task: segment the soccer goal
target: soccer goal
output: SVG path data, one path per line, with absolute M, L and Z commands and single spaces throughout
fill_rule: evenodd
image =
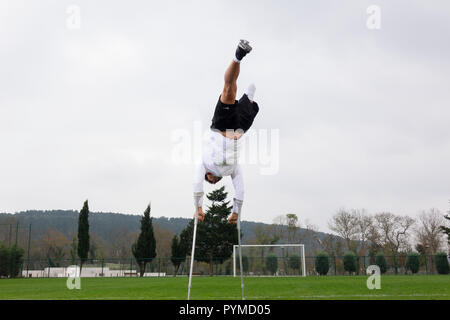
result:
M 306 276 L 305 249 L 304 244 L 277 244 L 275 245 L 241 245 L 243 260 L 243 267 L 244 275 L 249 276 Z M 233 245 L 233 276 L 237 277 L 237 268 L 239 256 L 239 245 Z

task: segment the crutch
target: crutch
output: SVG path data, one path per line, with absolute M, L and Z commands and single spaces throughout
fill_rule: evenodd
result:
M 241 234 L 240 232 L 241 214 L 239 211 L 237 224 L 238 234 L 238 240 L 239 252 L 240 268 L 241 280 L 242 296 L 242 300 L 245 300 L 244 284 L 243 273 L 242 253 L 241 248 Z
M 200 201 L 203 196 L 203 193 L 195 193 L 194 196 L 195 212 L 194 217 L 194 222 L 193 239 L 191 256 L 190 267 L 189 279 L 188 290 L 188 295 L 187 300 L 190 300 L 190 295 L 192 284 L 192 279 L 193 267 L 195 251 L 196 237 L 198 221 L 198 210 Z

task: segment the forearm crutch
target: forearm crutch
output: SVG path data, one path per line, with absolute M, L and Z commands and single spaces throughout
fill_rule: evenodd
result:
M 240 268 L 241 280 L 242 296 L 242 300 L 245 300 L 244 284 L 243 273 L 242 253 L 241 248 L 241 234 L 240 229 L 241 219 L 241 215 L 239 212 L 237 224 L 238 234 L 238 240 L 239 252 Z
M 198 221 L 198 210 L 200 201 L 203 196 L 203 193 L 195 193 L 194 196 L 195 211 L 194 218 L 194 222 L 193 239 L 191 255 L 190 267 L 189 278 L 188 291 L 188 295 L 187 300 L 190 300 L 190 295 L 192 284 L 192 279 L 193 267 L 195 252 L 196 237 Z

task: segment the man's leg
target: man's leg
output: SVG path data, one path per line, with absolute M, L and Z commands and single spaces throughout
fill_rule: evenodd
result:
M 225 104 L 234 104 L 236 100 L 237 88 L 237 80 L 239 76 L 240 72 L 240 63 L 243 58 L 250 52 L 251 52 L 252 48 L 247 40 L 241 40 L 236 51 L 235 56 L 233 60 L 228 68 L 225 73 L 225 78 L 224 76 L 225 83 L 223 91 L 221 97 L 221 102 Z
M 253 83 L 251 84 L 250 84 L 245 93 L 249 99 L 252 104 L 254 101 L 254 96 L 256 91 L 256 87 Z
M 237 80 L 239 76 L 240 72 L 240 62 L 232 61 L 225 73 L 225 78 L 224 76 L 225 83 L 223 91 L 221 97 L 221 102 L 225 104 L 229 104 L 231 105 L 235 103 L 237 91 Z

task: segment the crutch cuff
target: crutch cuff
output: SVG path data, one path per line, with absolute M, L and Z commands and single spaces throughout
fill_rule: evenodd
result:
M 202 207 L 203 201 L 203 197 L 204 193 L 202 192 L 194 192 L 194 204 L 196 209 L 200 207 Z
M 238 213 L 236 214 L 240 215 L 242 209 L 243 201 L 244 200 L 241 200 L 234 198 L 233 209 L 233 213 Z

